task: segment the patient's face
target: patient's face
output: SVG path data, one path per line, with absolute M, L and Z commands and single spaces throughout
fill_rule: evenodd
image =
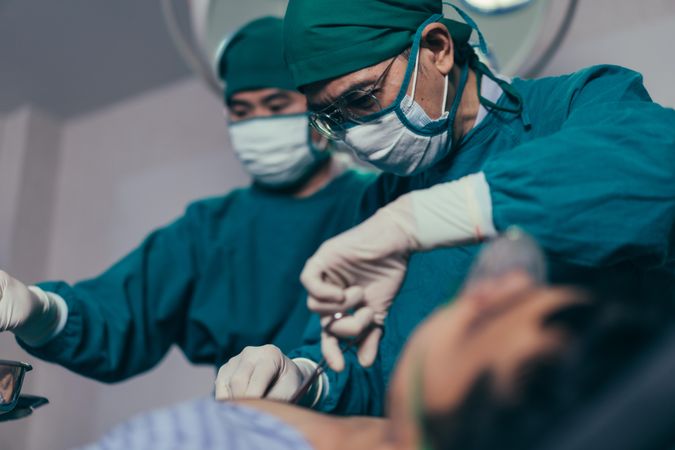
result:
M 430 413 L 447 411 L 460 404 L 478 376 L 488 370 L 493 374 L 498 392 L 508 397 L 512 382 L 522 364 L 534 357 L 556 352 L 564 344 L 565 336 L 553 327 L 546 328 L 543 324 L 544 319 L 557 310 L 574 302 L 582 301 L 582 295 L 574 290 L 535 287 L 526 275 L 512 274 L 501 279 L 486 282 L 467 291 L 450 306 L 439 311 L 421 325 L 407 345 L 393 380 L 390 392 L 390 415 L 392 422 L 390 437 L 397 447 L 416 448 L 418 441 L 415 412 L 416 397 L 421 389 L 424 409 Z

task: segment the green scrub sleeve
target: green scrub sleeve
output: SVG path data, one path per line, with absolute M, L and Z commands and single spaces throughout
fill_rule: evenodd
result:
M 495 227 L 500 231 L 511 225 L 520 225 L 533 234 L 553 257 L 584 266 L 608 266 L 628 261 L 640 264 L 644 268 L 661 266 L 674 258 L 675 223 L 675 111 L 652 103 L 643 86 L 641 77 L 634 72 L 609 67 L 602 78 L 592 79 L 574 94 L 567 119 L 560 130 L 549 136 L 536 139 L 493 156 L 484 169 L 491 192 Z
M 379 357 L 371 368 L 365 368 L 361 366 L 354 350 L 345 352 L 345 368 L 340 372 L 336 372 L 328 368 L 325 373 L 329 381 L 329 391 L 314 408 L 321 412 L 347 416 L 354 415 L 382 416 L 384 409 L 385 390 Z M 290 352 L 288 356 L 292 358 L 303 357 L 319 363 L 322 358 L 320 340 L 320 324 L 318 316 L 314 315 L 306 328 L 304 341 L 305 345 Z
M 59 364 L 79 374 L 105 382 L 120 381 L 148 370 L 161 360 L 173 343 L 186 347 L 185 323 L 192 286 L 198 274 L 197 257 L 193 239 L 196 233 L 192 229 L 196 208 L 189 208 L 185 216 L 168 226 L 153 233 L 138 247 L 99 277 L 72 285 L 62 282 L 49 282 L 38 285 L 43 289 L 61 295 L 68 305 L 69 313 L 66 326 L 58 336 L 42 347 L 32 348 L 19 341 L 23 348 L 36 357 Z M 202 348 L 200 352 L 208 352 L 209 348 Z

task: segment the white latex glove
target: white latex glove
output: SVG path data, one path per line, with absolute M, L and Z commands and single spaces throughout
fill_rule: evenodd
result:
M 217 400 L 230 400 L 240 398 L 266 398 L 284 401 L 289 401 L 302 385 L 303 381 L 309 377 L 317 366 L 313 361 L 303 358 L 299 358 L 292 360 L 283 354 L 279 348 L 273 345 L 266 345 L 259 347 L 247 347 L 238 355 L 232 358 L 219 369 L 215 384 L 216 391 L 215 395 Z M 313 407 L 323 395 L 325 377 L 319 377 L 313 388 L 309 390 L 302 403 Z
M 58 334 L 65 325 L 67 317 L 67 306 L 64 300 L 55 294 L 47 293 L 37 287 L 28 287 L 5 272 L 0 271 L 0 331 L 11 331 L 27 344 L 31 346 L 39 346 L 46 343 Z
M 322 352 L 330 367 L 338 371 L 344 369 L 344 359 L 337 338 L 354 337 L 367 333 L 358 350 L 359 362 L 364 366 L 371 366 L 375 359 L 387 312 L 405 276 L 408 258 L 411 252 L 464 244 L 496 235 L 492 220 L 492 209 L 489 188 L 483 174 L 479 173 L 458 180 L 407 194 L 381 209 L 372 217 L 356 227 L 325 242 L 307 262 L 301 276 L 301 281 L 309 293 L 308 307 L 322 316 L 322 323 L 325 327 L 335 313 L 355 312 L 331 324 L 330 330 L 322 332 Z
M 390 305 L 404 278 L 409 254 L 412 243 L 407 233 L 397 224 L 389 210 L 383 208 L 372 217 L 356 227 L 325 242 L 307 262 L 300 279 L 308 291 L 308 307 L 322 316 L 321 321 L 324 328 L 335 312 L 343 312 L 356 307 L 354 315 L 348 315 L 331 325 L 330 333 L 322 332 L 322 352 L 330 367 L 339 371 L 344 368 L 344 360 L 337 337 L 355 337 L 372 324 L 383 326 Z M 376 357 L 378 344 L 382 333 L 381 327 L 373 327 L 358 348 L 359 361 L 365 366 L 371 365 Z

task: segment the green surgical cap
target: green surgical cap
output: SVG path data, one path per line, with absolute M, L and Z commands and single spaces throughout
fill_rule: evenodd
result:
M 442 0 L 290 0 L 285 17 L 284 39 L 287 60 L 296 86 L 300 88 L 314 82 L 330 79 L 368 67 L 399 54 L 410 45 L 418 28 L 434 14 L 442 14 L 443 8 Z M 472 31 L 471 26 L 449 19 L 442 19 L 457 46 L 469 41 Z
M 296 90 L 289 70 L 284 59 L 283 44 L 283 20 L 275 17 L 265 17 L 249 23 L 236 32 L 227 44 L 220 59 L 219 66 L 219 76 L 225 84 L 225 101 L 229 100 L 233 95 L 239 92 L 267 88 L 277 88 L 289 90 Z

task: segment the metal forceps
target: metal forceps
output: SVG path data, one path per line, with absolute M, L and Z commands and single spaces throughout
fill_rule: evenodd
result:
M 294 394 L 289 401 L 292 404 L 298 404 L 316 381 L 324 372 L 328 366 L 325 356 L 319 362 L 316 368 L 309 377 L 305 380 Z M 373 325 L 364 329 L 359 335 L 354 338 L 349 340 L 346 345 L 342 347 L 343 354 L 360 344 L 364 340 L 375 325 Z M 324 331 L 329 332 L 332 325 L 336 322 L 344 318 L 346 314 L 338 312 L 334 314 L 328 323 L 323 327 Z

